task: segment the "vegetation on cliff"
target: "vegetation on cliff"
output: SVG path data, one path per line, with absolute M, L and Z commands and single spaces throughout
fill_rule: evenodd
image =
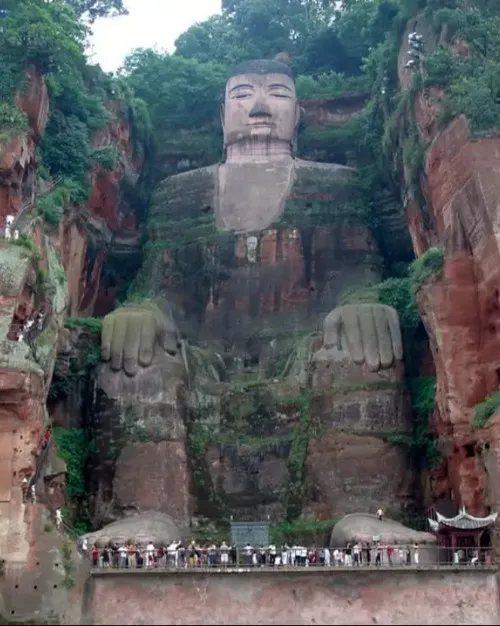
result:
M 41 0 L 16 0 L 4 2 L 7 13 L 1 20 L 0 59 L 2 66 L 2 76 L 0 80 L 0 143 L 27 129 L 27 116 L 18 107 L 16 96 L 23 91 L 27 70 L 33 69 L 46 80 L 50 101 L 50 113 L 47 127 L 39 146 L 39 176 L 62 181 L 56 189 L 39 197 L 37 205 L 39 215 L 51 226 L 57 225 L 67 203 L 83 204 L 88 198 L 91 171 L 97 162 L 107 169 L 117 164 L 116 146 L 103 146 L 97 151 L 92 147 L 95 135 L 121 118 L 126 120 L 136 141 L 136 151 L 142 154 L 147 150 L 150 134 L 150 124 L 147 108 L 122 81 L 105 73 L 98 66 L 87 64 L 85 53 L 87 28 L 79 16 L 95 17 L 124 11 L 121 0 L 58 0 L 48 3 Z
M 500 391 L 495 391 L 487 396 L 484 401 L 476 405 L 472 418 L 472 426 L 476 429 L 484 428 L 489 420 L 497 411 L 500 407 Z

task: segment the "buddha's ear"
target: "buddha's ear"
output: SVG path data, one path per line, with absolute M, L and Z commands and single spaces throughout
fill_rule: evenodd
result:
M 297 133 L 301 118 L 302 110 L 300 106 L 299 102 L 297 99 L 295 110 L 295 132 Z
M 223 131 L 224 133 L 225 127 L 224 119 L 225 117 L 225 104 L 223 100 L 220 104 L 219 110 L 221 125 Z

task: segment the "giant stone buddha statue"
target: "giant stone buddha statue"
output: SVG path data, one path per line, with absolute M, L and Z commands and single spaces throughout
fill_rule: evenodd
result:
M 191 338 L 240 346 L 244 351 L 251 345 L 258 360 L 261 343 L 283 333 L 320 327 L 324 316 L 336 306 L 338 294 L 347 287 L 379 279 L 381 260 L 367 221 L 354 170 L 344 166 L 300 160 L 293 153 L 301 113 L 290 66 L 276 60 L 254 60 L 237 65 L 227 83 L 221 117 L 224 131 L 224 160 L 216 165 L 166 178 L 156 193 L 151 211 L 149 235 L 141 282 L 147 296 L 163 299 L 159 307 L 130 305 L 119 309 L 105 318 L 102 339 L 102 357 L 114 372 L 122 370 L 131 377 L 150 365 L 161 347 L 175 362 L 178 349 L 178 326 Z M 381 305 L 339 308 L 332 317 L 342 328 L 354 359 L 372 370 L 390 367 L 396 359 L 402 358 L 399 342 L 393 350 L 394 314 Z M 204 276 L 197 281 L 196 272 Z
M 140 420 L 154 421 L 160 431 L 155 438 L 172 441 L 183 439 L 184 425 L 179 417 L 179 394 L 186 385 L 185 340 L 215 348 L 228 362 L 260 363 L 268 346 L 282 337 L 324 328 L 324 343 L 313 359 L 319 372 L 312 385 L 331 385 L 329 372 L 340 372 L 342 383 L 401 379 L 401 335 L 396 311 L 380 304 L 337 307 L 339 294 L 347 288 L 381 279 L 382 260 L 370 227 L 355 171 L 347 166 L 301 160 L 294 154 L 301 110 L 289 66 L 277 60 L 254 60 L 237 65 L 226 84 L 222 114 L 224 156 L 220 163 L 166 178 L 153 195 L 143 264 L 135 286 L 148 299 L 125 305 L 104 318 L 101 359 L 105 362 L 98 383 L 108 397 L 132 403 Z M 139 481 L 142 470 L 131 458 L 116 470 L 123 471 L 122 485 L 114 488 L 123 507 L 140 496 L 130 495 L 132 482 Z M 180 521 L 185 520 L 189 506 L 187 500 L 163 509 Z M 151 484 L 156 480 L 151 473 L 143 478 Z M 154 493 L 169 491 L 168 483 Z M 179 480 L 173 468 L 171 481 Z M 391 432 L 402 425 L 390 424 Z M 170 470 L 163 469 L 162 481 Z

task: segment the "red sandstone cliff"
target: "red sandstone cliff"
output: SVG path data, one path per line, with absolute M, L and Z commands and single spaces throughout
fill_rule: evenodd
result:
M 96 165 L 92 173 L 92 192 L 87 207 L 67 206 L 57 232 L 48 235 L 39 220 L 33 220 L 29 229 L 36 251 L 0 238 L 0 555 L 6 561 L 5 576 L 2 583 L 9 591 L 10 615 L 20 615 L 25 608 L 22 604 L 34 590 L 45 588 L 53 594 L 43 610 L 48 614 L 55 609 L 60 615 L 62 610 L 53 592 L 56 587 L 63 587 L 61 578 L 65 573 L 59 553 L 64 538 L 52 529 L 44 504 L 27 504 L 23 499 L 23 479 L 36 476 L 38 446 L 47 424 L 46 399 L 53 372 L 59 335 L 66 316 L 83 312 L 91 313 L 98 293 L 106 252 L 105 244 L 114 234 L 122 237 L 135 235 L 135 224 L 120 214 L 120 183 L 125 171 L 134 173 L 141 164 L 132 164 L 129 131 L 123 117 L 94 137 L 94 146 L 116 146 L 120 157 L 111 172 Z M 46 127 L 49 110 L 49 98 L 44 80 L 32 67 L 27 73 L 27 89 L 15 99 L 18 106 L 28 115 L 29 129 L 0 143 L 0 229 L 4 228 L 6 215 L 29 214 L 36 192 L 40 190 L 36 169 L 36 149 Z M 64 466 L 52 452 L 38 480 L 39 500 L 60 507 Z M 21 324 L 42 307 L 46 311 L 43 328 L 30 343 L 16 340 Z M 86 223 L 91 220 L 102 250 L 88 272 L 90 240 Z M 10 589 L 23 589 L 18 605 Z M 33 579 L 44 579 L 33 587 Z
M 475 431 L 471 424 L 474 407 L 500 385 L 500 274 L 498 229 L 500 193 L 497 182 L 499 173 L 500 138 L 473 139 L 466 117 L 460 115 L 441 131 L 438 127 L 439 100 L 443 90 L 428 88 L 417 95 L 414 107 L 421 140 L 428 145 L 421 184 L 427 207 L 423 209 L 409 193 L 406 206 L 409 229 L 416 255 L 421 256 L 430 246 L 440 246 L 444 251 L 443 271 L 429 280 L 417 292 L 418 305 L 428 334 L 437 377 L 437 410 L 435 424 L 444 458 L 441 468 L 430 477 L 434 497 L 449 496 L 474 514 L 481 515 L 490 507 L 497 509 L 500 502 L 498 490 L 495 486 L 498 462 L 498 428 L 494 423 L 485 431 Z M 400 53 L 400 82 L 407 89 L 409 82 L 402 60 L 407 53 L 405 44 Z M 454 42 L 451 46 L 457 54 L 467 54 L 467 46 Z M 428 212 L 429 223 L 425 224 L 424 210 Z

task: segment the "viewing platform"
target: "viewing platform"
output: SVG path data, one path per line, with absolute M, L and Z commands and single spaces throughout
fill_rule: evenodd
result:
M 95 577 L 106 576 L 153 576 L 164 575 L 189 576 L 195 574 L 218 576 L 219 575 L 239 575 L 243 574 L 272 576 L 285 574 L 296 575 L 333 575 L 343 573 L 358 575 L 366 573 L 378 573 L 382 571 L 400 572 L 405 573 L 414 572 L 469 572 L 476 573 L 480 571 L 493 573 L 498 571 L 498 563 L 484 564 L 474 566 L 466 564 L 451 564 L 395 565 L 373 566 L 362 566 L 358 567 L 346 566 L 277 567 L 191 567 L 181 568 L 169 567 L 165 568 L 159 567 L 137 568 L 91 568 L 91 575 Z

